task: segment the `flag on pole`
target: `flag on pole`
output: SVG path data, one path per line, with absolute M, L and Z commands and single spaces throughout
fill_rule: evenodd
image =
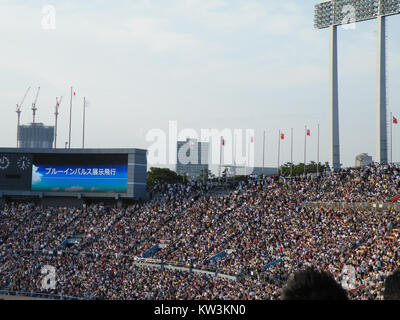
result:
M 250 143 L 253 143 L 254 141 L 254 137 L 252 137 L 254 136 L 250 137 Z
M 310 129 L 307 129 L 307 136 L 308 136 L 312 135 L 310 133 Z
M 222 144 L 221 142 L 222 146 L 225 146 L 225 141 L 222 137 Z
M 285 137 L 284 133 L 281 133 L 281 140 L 284 140 L 285 138 Z
M 60 98 L 56 97 L 56 107 L 58 110 L 60 106 L 63 98 L 62 95 Z
M 398 122 L 397 118 L 393 116 L 393 124 L 398 124 Z

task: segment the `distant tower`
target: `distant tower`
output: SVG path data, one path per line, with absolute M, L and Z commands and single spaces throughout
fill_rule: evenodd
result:
M 204 170 L 208 171 L 209 168 L 208 163 L 208 158 L 209 142 L 200 142 L 196 139 L 187 138 L 187 141 L 177 141 L 177 156 L 176 173 L 180 175 L 184 175 L 192 179 L 196 179 L 200 177 Z
M 372 163 L 372 157 L 370 156 L 366 153 L 362 153 L 362 154 L 356 156 L 355 161 L 355 167 L 359 168 L 362 167 L 366 166 Z

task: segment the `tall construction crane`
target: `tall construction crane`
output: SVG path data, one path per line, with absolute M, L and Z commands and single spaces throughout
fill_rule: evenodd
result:
M 40 88 L 39 86 L 37 92 L 34 102 L 32 103 L 33 119 L 33 123 L 35 123 L 35 119 L 36 111 L 37 110 L 36 105 L 38 98 L 40 90 Z
M 55 115 L 55 129 L 54 144 L 54 148 L 57 148 L 57 127 L 58 117 L 59 113 L 58 110 L 61 104 L 63 97 L 62 95 L 59 100 L 57 96 L 56 98 Z
M 21 109 L 24 102 L 29 91 L 31 87 L 28 87 L 24 96 L 20 104 L 17 104 L 16 112 L 18 116 L 17 125 L 17 149 L 19 146 L 19 137 L 20 119 Z

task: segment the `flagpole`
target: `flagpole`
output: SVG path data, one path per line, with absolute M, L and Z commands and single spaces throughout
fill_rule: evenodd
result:
M 57 98 L 56 96 L 56 100 L 55 115 L 55 129 L 54 133 L 55 131 L 54 138 L 54 147 L 56 150 L 57 146 L 57 136 L 58 120 L 58 113 L 59 115 L 58 109 L 58 105 L 59 103 Z
M 221 135 L 220 146 L 220 158 L 219 173 L 219 177 L 221 177 L 221 173 L 222 157 L 222 144 L 223 138 Z
M 247 165 L 245 170 L 245 174 L 247 177 L 247 168 L 250 167 L 250 141 L 251 140 L 247 141 Z
M 233 130 L 232 140 L 232 144 L 233 160 L 233 164 L 234 168 L 233 173 L 234 171 L 234 175 L 236 178 L 236 172 L 237 174 L 236 167 L 236 162 L 235 157 L 236 149 L 234 137 L 235 137 L 235 130 Z
M 278 143 L 278 162 L 277 173 L 279 177 L 280 169 L 279 170 L 280 163 L 280 146 L 281 134 L 281 130 L 279 130 Z
M 291 128 L 291 173 L 290 173 L 292 177 L 293 175 L 293 128 Z
M 56 150 L 57 146 L 57 121 L 58 113 L 57 108 L 56 106 L 55 119 L 55 127 L 54 142 L 54 147 Z
M 304 148 L 304 177 L 306 174 L 306 148 L 307 132 L 307 126 L 305 126 L 305 133 Z
M 317 145 L 317 177 L 319 174 L 319 154 L 320 140 L 319 142 L 320 136 L 320 124 L 318 124 L 318 130 Z
M 82 144 L 82 149 L 84 149 L 85 135 L 85 114 L 86 104 L 86 100 L 84 96 L 83 111 L 83 129 Z
M 69 129 L 69 136 L 68 147 L 70 150 L 71 146 L 71 131 L 72 115 L 72 101 L 73 87 L 71 87 L 71 91 L 70 104 L 70 112 Z
M 265 159 L 265 131 L 264 129 L 263 136 L 263 163 L 262 172 L 262 176 L 264 179 L 264 175 Z
M 391 157 L 391 161 L 390 159 L 391 164 L 393 163 L 393 159 L 392 154 L 393 150 L 392 145 L 393 147 L 393 116 L 391 111 L 390 114 L 390 124 L 391 122 L 390 129 L 390 133 L 391 143 L 390 141 L 391 151 L 390 153 Z

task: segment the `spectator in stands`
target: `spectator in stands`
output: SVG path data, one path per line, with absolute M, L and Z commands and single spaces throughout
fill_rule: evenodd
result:
M 293 278 L 289 280 L 283 290 L 281 299 L 284 300 L 348 300 L 347 293 L 335 279 L 327 273 L 318 271 L 312 268 L 307 268 L 307 269 L 296 272 Z
M 354 268 L 355 288 L 349 288 L 349 299 L 384 299 L 384 279 L 400 267 L 399 251 L 400 245 L 400 216 L 397 210 L 368 209 L 364 204 L 384 202 L 400 193 L 400 168 L 389 165 L 372 165 L 361 169 L 342 170 L 338 173 L 324 173 L 317 179 L 310 176 L 285 179 L 281 177 L 251 178 L 241 182 L 235 190 L 223 194 L 213 191 L 213 186 L 193 183 L 160 185 L 153 200 L 123 208 L 109 208 L 101 204 L 92 204 L 83 208 L 42 208 L 32 204 L 6 204 L 0 207 L 0 288 L 6 287 L 13 291 L 50 293 L 41 288 L 41 266 L 46 264 L 55 265 L 60 281 L 52 294 L 109 299 L 280 299 L 282 287 L 296 270 L 311 266 L 318 270 L 329 271 L 338 282 L 342 280 L 344 266 Z M 207 279 L 187 273 L 163 272 L 142 268 L 136 270 L 133 266 L 147 250 L 161 243 L 167 245 L 151 255 L 152 263 L 200 269 L 239 277 L 241 281 Z M 82 237 L 80 242 L 64 248 L 62 244 L 66 239 L 76 235 Z M 227 253 L 224 258 L 210 260 L 223 252 Z
M 397 269 L 397 270 L 387 277 L 384 284 L 385 289 L 384 290 L 384 300 L 400 300 L 400 269 Z

